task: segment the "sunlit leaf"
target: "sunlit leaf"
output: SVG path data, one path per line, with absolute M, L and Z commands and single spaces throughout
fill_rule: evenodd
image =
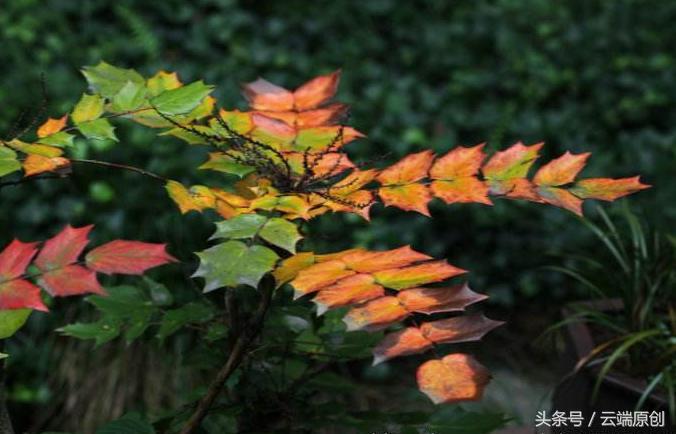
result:
M 480 399 L 484 389 L 490 380 L 490 376 L 487 370 L 472 357 L 465 354 L 450 354 L 441 359 L 426 362 L 418 368 L 417 379 L 419 388 L 436 404 L 457 402 Z

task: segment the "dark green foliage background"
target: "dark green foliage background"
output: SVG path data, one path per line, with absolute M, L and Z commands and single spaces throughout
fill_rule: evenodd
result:
M 260 76 L 289 87 L 339 67 L 344 71 L 338 99 L 353 104 L 351 123 L 370 137 L 349 147 L 353 159 L 383 166 L 410 152 L 431 148 L 441 153 L 456 145 L 487 141 L 490 149 L 501 149 L 518 140 L 547 142 L 546 157 L 555 157 L 566 150 L 594 152 L 585 175 L 623 177 L 641 173 L 655 188 L 630 199 L 661 227 L 673 227 L 676 211 L 674 172 L 676 156 L 676 45 L 676 3 L 656 0 L 585 1 L 513 0 L 459 2 L 386 0 L 317 2 L 293 1 L 166 0 L 161 2 L 119 1 L 4 0 L 0 8 L 0 133 L 6 135 L 22 109 L 35 109 L 40 100 L 39 77 L 44 72 L 49 93 L 49 114 L 55 116 L 70 109 L 86 86 L 77 68 L 104 61 L 148 73 L 161 69 L 178 71 L 184 80 L 202 79 L 217 86 L 217 98 L 227 108 L 243 105 L 238 84 Z M 375 249 L 409 244 L 472 271 L 470 279 L 477 291 L 491 294 L 493 306 L 509 317 L 526 308 L 555 305 L 575 294 L 560 277 L 533 271 L 538 265 L 555 262 L 544 253 L 586 245 L 588 235 L 572 213 L 535 205 L 499 202 L 492 209 L 479 205 L 432 206 L 433 220 L 411 213 L 374 208 L 372 225 L 348 216 L 325 216 L 307 229 L 314 240 L 304 246 L 326 252 L 361 244 Z M 95 223 L 97 242 L 122 237 L 170 243 L 172 253 L 188 263 L 183 271 L 191 271 L 192 252 L 203 248 L 211 229 L 209 216 L 181 216 L 158 184 L 131 174 L 78 166 L 70 179 L 1 189 L 0 246 L 15 236 L 25 240 L 49 237 L 68 222 L 77 225 Z M 119 123 L 120 145 L 82 148 L 82 155 L 140 166 L 187 183 L 219 182 L 220 177 L 193 170 L 205 157 L 205 151 Z M 155 276 L 166 283 L 183 280 L 180 275 L 161 274 Z

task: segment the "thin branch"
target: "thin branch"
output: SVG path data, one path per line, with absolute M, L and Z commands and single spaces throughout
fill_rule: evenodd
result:
M 70 161 L 73 163 L 80 163 L 89 164 L 112 168 L 130 171 L 133 172 L 138 173 L 163 182 L 168 182 L 169 179 L 155 173 L 136 167 L 118 163 L 115 163 L 97 160 L 85 159 L 71 159 Z

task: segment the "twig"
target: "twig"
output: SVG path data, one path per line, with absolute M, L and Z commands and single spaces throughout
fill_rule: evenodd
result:
M 115 163 L 97 160 L 85 159 L 71 159 L 70 161 L 73 163 L 80 163 L 96 165 L 106 167 L 113 168 L 135 172 L 163 182 L 168 182 L 169 180 L 162 176 L 152 172 L 136 167 L 118 163 Z

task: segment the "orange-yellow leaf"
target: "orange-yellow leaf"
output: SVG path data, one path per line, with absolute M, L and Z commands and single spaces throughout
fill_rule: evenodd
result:
M 397 296 L 404 307 L 411 312 L 418 312 L 428 314 L 443 312 L 462 311 L 467 306 L 486 299 L 486 295 L 475 293 L 466 283 L 449 287 L 425 288 L 427 287 L 407 289 L 399 292 Z
M 202 209 L 193 199 L 193 197 L 188 189 L 180 183 L 175 181 L 169 181 L 165 186 L 171 198 L 179 207 L 180 211 L 184 214 L 190 211 L 197 211 L 201 213 Z
M 489 192 L 493 195 L 509 197 L 509 198 L 527 200 L 535 202 L 542 202 L 536 191 L 536 186 L 529 180 L 525 178 L 512 178 L 514 179 L 498 180 L 489 180 Z
M 320 290 L 313 300 L 317 307 L 317 311 L 319 315 L 323 314 L 326 310 L 335 308 L 364 302 L 384 295 L 384 288 L 376 284 L 374 278 L 369 274 L 357 274 L 342 279 L 331 285 Z
M 378 194 L 386 206 L 392 206 L 409 211 L 415 211 L 429 217 L 430 215 L 428 207 L 429 201 L 433 198 L 427 186 L 413 183 L 411 184 L 396 186 L 382 187 L 378 190 Z
M 382 271 L 374 273 L 377 283 L 389 288 L 398 290 L 405 289 L 434 282 L 438 282 L 457 275 L 465 273 L 466 271 L 448 264 L 446 261 L 433 261 L 413 266 Z
M 490 180 L 505 180 L 526 177 L 531 166 L 537 158 L 543 143 L 538 143 L 530 146 L 526 146 L 519 142 L 504 151 L 496 152 L 484 166 L 482 170 L 485 177 Z
M 451 180 L 436 180 L 431 183 L 430 189 L 434 196 L 441 199 L 447 204 L 458 203 L 482 203 L 488 205 L 492 205 L 492 201 L 488 197 L 489 188 L 484 182 L 474 177 L 464 177 Z
M 385 186 L 392 185 L 396 185 L 409 184 L 420 180 L 426 177 L 429 169 L 434 159 L 433 151 L 427 150 L 417 153 L 408 155 L 398 162 L 380 172 L 377 178 L 380 183 Z
M 437 158 L 429 172 L 432 179 L 447 180 L 452 180 L 458 178 L 473 177 L 478 173 L 485 156 L 483 149 L 486 144 L 480 144 L 473 147 L 457 147 L 450 151 L 442 157 Z
M 316 259 L 314 253 L 308 252 L 301 252 L 290 257 L 282 261 L 276 269 L 272 273 L 278 287 L 294 279 L 300 271 L 307 268 L 316 263 Z
M 338 122 L 348 111 L 348 106 L 340 103 L 334 103 L 318 109 L 304 111 L 297 114 L 296 125 L 299 128 L 305 128 L 329 125 L 332 125 Z
M 362 187 L 368 184 L 375 179 L 378 173 L 376 169 L 365 170 L 365 171 L 356 169 L 347 176 L 332 187 L 332 194 L 336 194 L 340 195 L 358 190 Z
M 307 82 L 295 90 L 293 94 L 294 100 L 294 108 L 297 110 L 306 110 L 316 108 L 330 99 L 335 95 L 340 78 L 340 69 L 329 74 L 316 77 Z
M 567 190 L 555 187 L 539 187 L 537 191 L 541 199 L 546 203 L 566 209 L 582 217 L 582 206 L 583 200 L 572 194 Z
M 534 183 L 541 186 L 558 186 L 570 183 L 574 181 L 577 175 L 584 167 L 588 158 L 592 154 L 588 153 L 574 155 L 567 151 L 565 154 L 558 158 L 553 160 L 539 169 L 533 179 Z
M 484 389 L 490 380 L 490 375 L 487 369 L 470 356 L 458 353 L 448 355 L 441 359 L 426 362 L 418 368 L 417 379 L 419 389 L 424 393 L 436 404 L 476 400 L 480 399 Z
M 50 118 L 38 128 L 37 133 L 38 137 L 41 138 L 47 137 L 60 131 L 65 127 L 68 117 L 67 113 L 64 117 L 53 119 L 55 118 Z
M 603 178 L 599 178 L 585 179 L 577 182 L 570 191 L 576 196 L 583 199 L 595 199 L 608 201 L 612 201 L 622 197 L 650 187 L 650 186 L 640 182 L 639 176 L 634 177 L 617 179 Z
M 319 263 L 300 271 L 296 277 L 291 283 L 295 290 L 294 298 L 298 298 L 302 296 L 319 290 L 338 281 L 340 279 L 357 273 L 355 271 L 347 269 L 347 266 L 341 260 L 334 260 L 322 263 Z
M 46 157 L 35 154 L 31 154 L 24 160 L 23 165 L 26 177 L 35 175 L 46 172 L 68 172 L 70 167 L 70 162 L 68 159 L 61 157 Z
M 384 328 L 407 317 L 409 313 L 399 302 L 398 297 L 388 296 L 384 296 L 370 301 L 362 306 L 351 309 L 343 319 L 347 327 L 347 331 L 364 330 L 374 331 Z

